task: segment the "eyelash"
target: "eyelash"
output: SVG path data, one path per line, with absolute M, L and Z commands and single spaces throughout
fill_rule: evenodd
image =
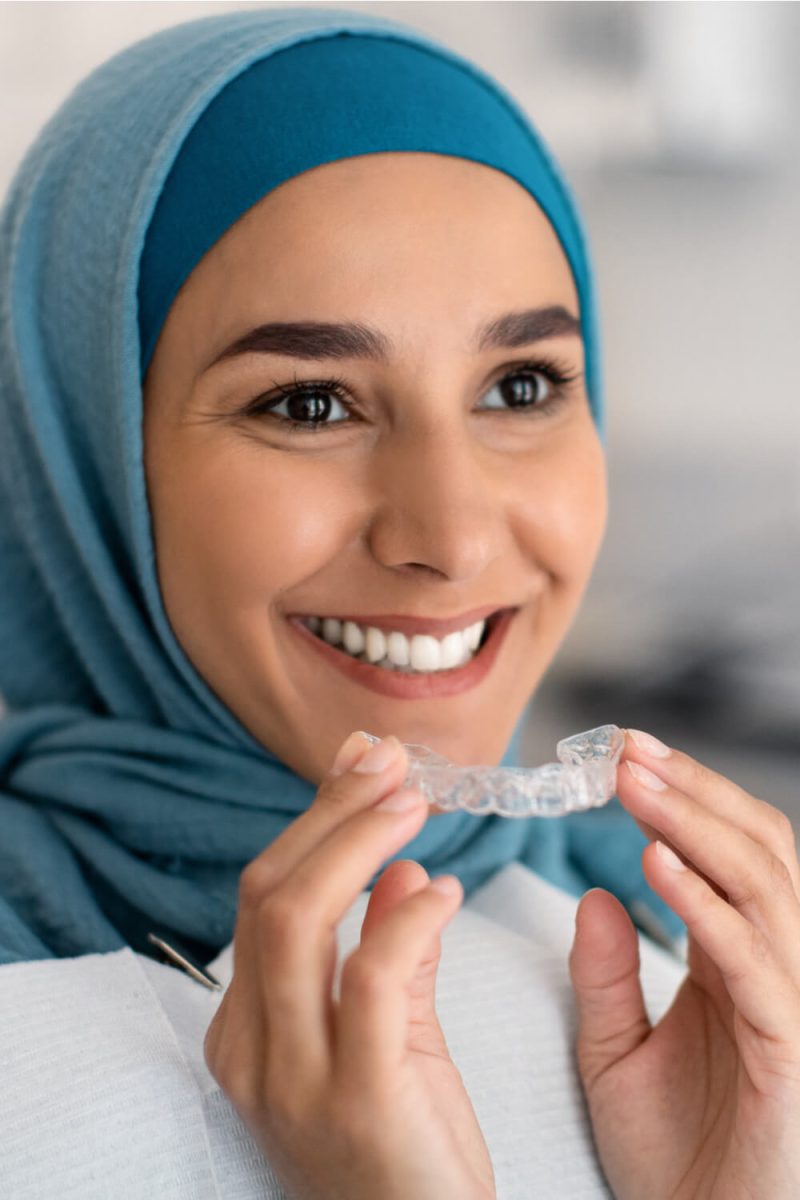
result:
M 350 419 L 327 422 L 298 421 L 292 418 L 275 415 L 269 411 L 286 400 L 301 395 L 330 393 L 346 408 L 352 412 L 355 405 L 349 400 L 346 382 L 337 376 L 324 380 L 295 381 L 293 385 L 278 385 L 277 395 L 259 396 L 242 410 L 240 415 L 246 418 L 269 415 L 275 422 L 288 428 L 291 433 L 316 434 L 326 429 L 338 428 L 350 424 Z M 509 407 L 506 411 L 525 416 L 546 414 L 558 406 L 565 398 L 571 384 L 580 378 L 580 373 L 571 373 L 553 360 L 540 359 L 539 361 L 522 363 L 496 380 L 489 390 L 511 379 L 543 376 L 554 390 L 544 401 L 525 407 Z M 500 408 L 486 411 L 501 412 Z

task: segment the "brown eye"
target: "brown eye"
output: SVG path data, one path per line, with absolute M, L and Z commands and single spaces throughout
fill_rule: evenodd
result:
M 489 408 L 501 409 L 505 407 L 520 409 L 536 407 L 550 398 L 555 386 L 543 371 L 531 371 L 507 375 L 487 392 L 485 396 L 499 395 L 500 403 L 489 404 Z
M 313 431 L 346 424 L 348 420 L 348 405 L 336 394 L 340 385 L 333 383 L 311 383 L 307 385 L 280 388 L 280 398 L 260 397 L 247 408 L 247 415 L 269 417 L 279 424 L 283 423 L 289 428 Z M 334 412 L 335 419 L 330 419 L 335 406 L 342 410 L 343 418 Z
M 322 391 L 297 392 L 285 400 L 287 417 L 292 420 L 304 423 L 323 423 L 329 418 L 332 405 L 332 400 L 330 396 Z

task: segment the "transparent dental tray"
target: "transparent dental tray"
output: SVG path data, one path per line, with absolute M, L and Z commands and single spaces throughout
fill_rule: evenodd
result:
M 623 731 L 615 725 L 606 725 L 559 740 L 556 749 L 558 762 L 532 768 L 493 766 L 457 766 L 425 746 L 405 743 L 410 768 L 403 786 L 419 787 L 429 802 L 446 811 L 462 810 L 477 815 L 497 814 L 506 817 L 554 817 L 602 806 L 613 796 L 616 788 L 616 769 L 624 743 Z M 365 734 L 372 743 L 379 741 L 374 735 Z

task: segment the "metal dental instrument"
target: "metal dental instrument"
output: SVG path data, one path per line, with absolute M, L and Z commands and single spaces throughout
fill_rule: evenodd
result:
M 605 805 L 614 794 L 616 787 L 616 769 L 624 744 L 623 730 L 614 725 L 606 725 L 559 740 L 556 750 L 558 761 L 535 768 L 491 766 L 457 766 L 424 745 L 404 744 L 409 758 L 409 771 L 403 786 L 419 788 L 429 802 L 446 811 L 462 810 L 478 815 L 496 814 L 506 817 L 559 816 Z M 370 734 L 364 734 L 374 744 L 382 739 Z

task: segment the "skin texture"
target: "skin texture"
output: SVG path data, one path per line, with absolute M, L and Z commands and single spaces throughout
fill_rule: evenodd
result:
M 416 835 L 430 814 L 419 793 L 405 811 L 386 810 L 407 772 L 401 741 L 423 741 L 458 762 L 499 761 L 519 715 L 570 625 L 599 547 L 606 516 L 604 460 L 580 379 L 565 388 L 562 403 L 536 414 L 483 410 L 512 365 L 546 354 L 580 376 L 581 341 L 573 335 L 525 351 L 478 353 L 470 343 L 473 327 L 512 309 L 577 303 L 571 276 L 551 229 L 527 192 L 490 168 L 430 155 L 379 155 L 320 167 L 276 190 L 233 227 L 193 272 L 171 310 L 146 381 L 145 457 L 160 582 L 171 627 L 199 672 L 260 741 L 319 788 L 313 805 L 249 863 L 241 877 L 232 980 L 206 1035 L 205 1059 L 293 1197 L 309 1200 L 492 1200 L 496 1192 L 488 1150 L 435 1013 L 435 986 L 443 928 L 458 908 L 462 891 L 437 892 L 419 863 L 394 861 L 372 888 L 359 946 L 343 964 L 340 999 L 332 997 L 336 924 L 382 864 Z M 800 1191 L 800 868 L 786 816 L 676 750 L 644 750 L 628 733 L 616 784 L 620 800 L 651 841 L 642 855 L 645 878 L 689 926 L 689 971 L 668 1013 L 652 1028 L 640 988 L 637 932 L 619 900 L 597 888 L 581 899 L 569 965 L 578 1015 L 576 1057 L 599 1157 L 616 1200 L 795 1200 Z M 386 612 L 449 617 L 486 603 L 520 608 L 491 673 L 470 693 L 429 702 L 388 699 L 354 685 L 292 640 L 284 614 Z M 291 320 L 369 320 L 395 340 L 399 352 L 387 362 L 306 363 L 254 355 L 209 366 L 229 343 L 260 322 Z M 334 431 L 290 435 L 263 416 L 244 420 L 234 410 L 296 378 L 343 377 L 360 418 Z M 393 751 L 381 769 L 366 772 L 366 742 L 347 733 L 362 726 L 386 737 L 371 753 Z M 688 870 L 667 867 L 654 841 L 674 847 Z
M 457 909 L 463 893 L 457 880 L 448 895 L 434 889 L 421 865 L 404 860 L 388 866 L 371 893 L 358 948 L 343 964 L 339 1002 L 330 993 L 336 954 L 334 927 L 383 860 L 417 833 L 428 815 L 420 793 L 396 791 L 408 768 L 405 750 L 391 734 L 373 751 L 390 752 L 382 770 L 366 772 L 368 742 L 355 732 L 342 748 L 333 771 L 322 782 L 312 806 L 244 869 L 234 941 L 234 975 L 205 1039 L 206 1062 L 293 1198 L 310 1200 L 436 1200 L 445 1195 L 467 1200 L 494 1200 L 495 1190 L 491 1159 L 469 1097 L 449 1053 L 435 1009 L 435 981 L 441 953 L 440 931 Z M 402 793 L 412 800 L 403 812 L 380 807 L 384 799 L 394 804 Z
M 793 829 L 786 815 L 678 750 L 664 747 L 657 754 L 637 744 L 629 730 L 616 785 L 619 800 L 653 842 L 642 853 L 646 881 L 686 923 L 689 931 L 688 973 L 668 1011 L 654 1027 L 649 1020 L 640 983 L 638 937 L 627 912 L 615 897 L 600 889 L 589 891 L 579 905 L 569 966 L 578 1010 L 577 1063 L 587 1098 L 595 1143 L 615 1200 L 791 1200 L 800 1195 L 800 868 Z M 685 869 L 672 870 L 661 857 L 657 841 L 674 850 Z
M 406 153 L 370 155 L 323 165 L 278 187 L 232 226 L 193 271 L 170 310 L 145 381 L 145 465 L 162 596 L 175 636 L 202 676 L 255 737 L 300 775 L 318 785 L 346 734 L 356 729 L 429 745 L 455 762 L 500 762 L 521 713 L 571 624 L 599 549 L 606 522 L 606 464 L 584 391 L 581 338 L 563 335 L 528 347 L 477 352 L 472 330 L 506 311 L 558 304 L 579 315 L 572 274 L 552 228 L 529 194 L 509 177 L 486 166 L 444 156 Z M 520 606 L 496 663 L 480 686 L 452 698 L 408 701 L 379 695 L 340 675 L 287 629 L 286 614 L 395 613 L 447 618 L 487 604 Z M 359 321 L 377 326 L 396 342 L 397 354 L 384 363 L 352 359 L 311 362 L 256 353 L 208 366 L 235 339 L 264 321 Z M 291 434 L 271 416 L 237 418 L 237 409 L 284 384 L 341 377 L 360 414 L 347 428 L 345 410 L 335 404 L 328 419 L 342 427 Z M 545 356 L 576 378 L 550 413 L 519 412 L 503 402 L 497 384 L 508 371 Z

